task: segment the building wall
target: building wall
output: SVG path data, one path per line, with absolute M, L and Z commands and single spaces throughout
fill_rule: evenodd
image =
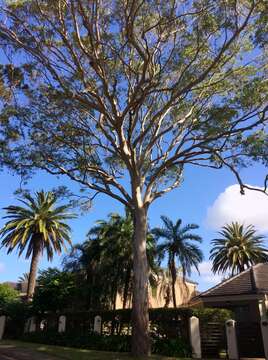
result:
M 196 290 L 197 284 L 190 282 L 183 282 L 181 278 L 178 278 L 176 282 L 176 300 L 177 306 L 185 305 L 189 302 L 192 297 L 196 295 Z M 166 302 L 164 294 L 162 294 L 159 286 L 156 291 L 157 292 L 153 292 L 150 288 L 149 291 L 149 308 L 155 308 L 164 307 Z M 116 309 L 122 309 L 123 305 L 121 296 L 118 293 L 116 301 Z M 168 307 L 173 307 L 172 294 L 171 296 L 171 300 Z M 131 308 L 131 301 L 128 301 L 127 308 Z

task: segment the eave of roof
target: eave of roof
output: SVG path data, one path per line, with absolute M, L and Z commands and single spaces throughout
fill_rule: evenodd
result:
M 264 287 L 258 287 L 260 284 L 259 279 L 261 274 L 263 276 L 264 272 L 267 279 L 265 277 L 265 285 L 268 284 L 268 264 L 267 263 L 263 264 L 258 264 L 228 279 L 223 281 L 215 286 L 203 292 L 197 297 L 194 300 L 210 297 L 214 297 L 236 295 L 264 294 L 268 294 L 268 286 Z M 237 287 L 233 293 L 230 285 L 229 289 L 227 284 L 234 283 L 239 279 L 241 280 L 240 287 L 241 287 L 240 292 Z M 224 287 L 226 287 L 226 293 L 224 293 Z M 219 291 L 222 290 L 222 292 Z

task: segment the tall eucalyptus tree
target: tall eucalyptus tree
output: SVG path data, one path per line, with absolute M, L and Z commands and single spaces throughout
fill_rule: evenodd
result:
M 267 0 L 216 1 L 212 0 L 183 1 L 113 0 L 14 0 L 0 3 L 0 42 L 6 57 L 1 69 L 1 83 L 10 91 L 1 101 L 1 143 L 4 150 L 1 160 L 26 176 L 28 169 L 44 169 L 52 174 L 67 176 L 93 192 L 106 194 L 130 209 L 134 219 L 133 261 L 134 267 L 133 333 L 132 352 L 136 355 L 148 355 L 150 348 L 148 325 L 148 266 L 146 252 L 146 240 L 148 209 L 155 200 L 182 184 L 183 169 L 192 165 L 217 169 L 225 167 L 233 172 L 243 192 L 248 187 L 239 176 L 239 166 L 249 164 L 251 159 L 267 161 L 267 81 L 266 53 L 267 39 Z

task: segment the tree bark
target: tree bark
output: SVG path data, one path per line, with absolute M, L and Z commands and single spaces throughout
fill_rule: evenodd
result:
M 132 344 L 131 351 L 133 356 L 146 356 L 150 355 L 149 321 L 148 304 L 148 267 L 146 249 L 147 221 L 147 210 L 141 206 L 136 206 L 134 214 L 134 231 L 133 254 L 134 287 L 133 292 L 132 322 Z
M 32 299 L 34 292 L 36 283 L 36 279 L 40 254 L 40 240 L 39 235 L 34 235 L 32 240 L 33 242 L 33 250 L 31 262 L 30 267 L 29 277 L 27 289 L 27 301 L 29 301 Z

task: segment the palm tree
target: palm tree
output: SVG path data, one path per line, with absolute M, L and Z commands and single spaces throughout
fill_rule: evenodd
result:
M 24 205 L 22 206 L 16 206 L 12 205 L 5 208 L 7 214 L 5 218 L 10 219 L 0 231 L 0 235 L 2 238 L 2 247 L 7 247 L 7 253 L 11 253 L 16 247 L 20 257 L 25 250 L 27 259 L 31 257 L 31 261 L 27 291 L 27 299 L 30 300 L 33 296 L 36 280 L 39 259 L 45 250 L 49 262 L 53 259 L 54 252 L 60 253 L 65 246 L 65 242 L 71 245 L 70 232 L 70 228 L 64 221 L 76 216 L 67 212 L 69 205 L 64 205 L 55 207 L 56 202 L 56 198 L 52 192 L 47 192 L 41 191 L 36 193 L 34 197 L 26 193 L 19 201 Z
M 102 249 L 101 261 L 104 273 L 111 279 L 106 281 L 110 286 L 110 291 L 113 307 L 115 310 L 116 302 L 116 298 L 118 293 L 122 295 L 123 304 L 123 308 L 125 308 L 129 299 L 131 299 L 133 280 L 133 264 L 132 245 L 134 233 L 134 228 L 132 215 L 127 209 L 124 216 L 114 213 L 110 214 L 108 221 L 102 220 L 98 221 L 96 226 L 89 231 L 88 235 L 92 237 L 93 236 L 100 241 Z M 156 281 L 154 276 L 157 269 L 157 264 L 155 263 L 156 247 L 155 239 L 149 231 L 147 238 L 147 253 L 149 269 L 149 278 L 152 289 L 154 290 Z
M 175 224 L 167 216 L 160 216 L 165 226 L 162 228 L 156 228 L 151 231 L 158 238 L 163 238 L 164 242 L 158 246 L 158 251 L 162 260 L 166 253 L 168 256 L 168 266 L 172 280 L 172 290 L 173 306 L 176 307 L 176 292 L 175 287 L 178 270 L 176 264 L 176 258 L 178 261 L 182 273 L 183 279 L 184 281 L 187 274 L 190 276 L 193 266 L 198 272 L 198 265 L 203 260 L 203 256 L 202 252 L 198 246 L 191 242 L 196 242 L 201 243 L 201 237 L 189 231 L 200 228 L 195 224 L 188 224 L 182 227 L 182 221 L 180 218 Z
M 171 296 L 172 280 L 169 267 L 166 269 L 161 269 L 159 275 L 158 281 L 159 293 L 159 299 L 164 299 L 165 302 L 164 307 L 168 307 L 172 299 Z
M 105 283 L 102 278 L 102 264 L 100 263 L 101 251 L 102 251 L 100 242 L 96 238 L 96 240 L 89 239 L 81 244 L 75 244 L 67 255 L 63 258 L 63 269 L 64 271 L 73 273 L 75 276 L 77 287 L 79 290 L 80 301 L 86 309 L 96 309 L 101 307 L 103 303 L 103 297 L 105 297 Z
M 230 269 L 232 276 L 243 271 L 251 266 L 261 262 L 268 262 L 268 250 L 264 245 L 264 236 L 257 234 L 257 233 L 253 225 L 245 226 L 236 222 L 231 223 L 231 224 L 223 226 L 221 231 L 219 233 L 221 237 L 212 240 L 213 249 L 210 252 L 210 258 L 213 262 L 212 271 L 215 273 L 223 273 Z
M 80 278 L 83 278 L 87 288 L 88 306 L 92 308 L 101 306 L 103 308 L 115 308 L 116 304 L 117 294 L 121 295 L 123 308 L 126 308 L 128 302 L 131 298 L 133 285 L 133 266 L 132 243 L 134 229 L 132 215 L 128 210 L 124 216 L 114 213 L 110 214 L 107 220 L 99 220 L 93 228 L 87 234 L 88 240 L 82 244 L 74 246 L 69 256 L 64 258 L 64 269 L 80 274 Z M 147 239 L 147 252 L 150 275 L 150 284 L 154 293 L 156 278 L 155 274 L 157 271 L 158 267 L 155 261 L 156 257 L 156 246 L 154 237 L 149 233 Z
M 18 279 L 18 283 L 20 284 L 24 283 L 28 283 L 29 279 L 29 273 L 27 272 L 28 273 L 23 273 Z

